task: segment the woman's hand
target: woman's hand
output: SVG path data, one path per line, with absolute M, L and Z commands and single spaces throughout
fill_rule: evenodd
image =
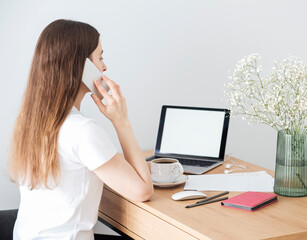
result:
M 113 125 L 116 125 L 124 123 L 128 121 L 128 117 L 127 110 L 126 101 L 120 90 L 120 86 L 105 76 L 101 76 L 102 80 L 104 80 L 109 87 L 112 95 L 110 95 L 102 85 L 100 81 L 96 80 L 94 82 L 95 85 L 101 94 L 106 100 L 106 105 L 104 105 L 101 101 L 96 95 L 92 94 L 91 96 L 98 107 L 101 113 L 102 113 L 111 121 Z

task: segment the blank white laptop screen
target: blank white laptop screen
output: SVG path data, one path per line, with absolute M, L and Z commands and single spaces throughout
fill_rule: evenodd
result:
M 214 157 L 219 157 L 220 147 L 222 139 L 223 126 L 225 113 L 223 111 L 219 112 L 211 111 L 202 111 L 191 109 L 184 109 L 168 108 L 166 111 L 160 150 L 161 153 L 170 153 L 201 156 Z

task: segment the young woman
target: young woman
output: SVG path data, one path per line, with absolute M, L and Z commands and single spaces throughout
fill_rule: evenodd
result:
M 125 197 L 135 201 L 147 201 L 152 197 L 154 192 L 149 168 L 137 142 L 128 118 L 125 99 L 118 85 L 107 77 L 102 77 L 110 88 L 111 95 L 99 83 L 95 83 L 97 87 L 106 101 L 105 106 L 97 96 L 92 97 L 102 114 L 111 121 L 117 133 L 124 155 L 118 153 L 103 128 L 95 120 L 87 118 L 79 112 L 81 100 L 89 90 L 83 83 L 81 79 L 86 58 L 90 59 L 102 73 L 107 70 L 102 57 L 102 49 L 97 30 L 88 24 L 67 20 L 56 20 L 45 28 L 38 39 L 24 96 L 21 109 L 17 119 L 13 135 L 10 162 L 10 172 L 12 180 L 20 186 L 21 201 L 17 219 L 14 228 L 14 239 L 94 239 L 92 229 L 97 221 L 98 208 L 104 183 Z

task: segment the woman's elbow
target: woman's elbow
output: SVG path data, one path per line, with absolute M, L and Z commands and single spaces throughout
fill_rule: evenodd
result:
M 154 193 L 154 188 L 152 184 L 151 186 L 147 186 L 141 189 L 140 190 L 137 195 L 137 197 L 133 200 L 139 202 L 144 202 L 149 200 L 153 197 Z
M 149 201 L 151 198 L 152 200 L 152 198 L 154 194 L 154 188 L 152 184 L 149 188 L 149 189 L 144 196 L 144 200 L 141 202 Z

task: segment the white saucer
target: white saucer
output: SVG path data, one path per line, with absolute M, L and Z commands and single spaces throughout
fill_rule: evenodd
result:
M 179 185 L 185 183 L 187 181 L 188 177 L 187 175 L 182 175 L 178 177 L 175 182 L 169 183 L 162 183 L 154 182 L 153 180 L 153 184 L 154 186 L 163 187 L 171 187 Z

